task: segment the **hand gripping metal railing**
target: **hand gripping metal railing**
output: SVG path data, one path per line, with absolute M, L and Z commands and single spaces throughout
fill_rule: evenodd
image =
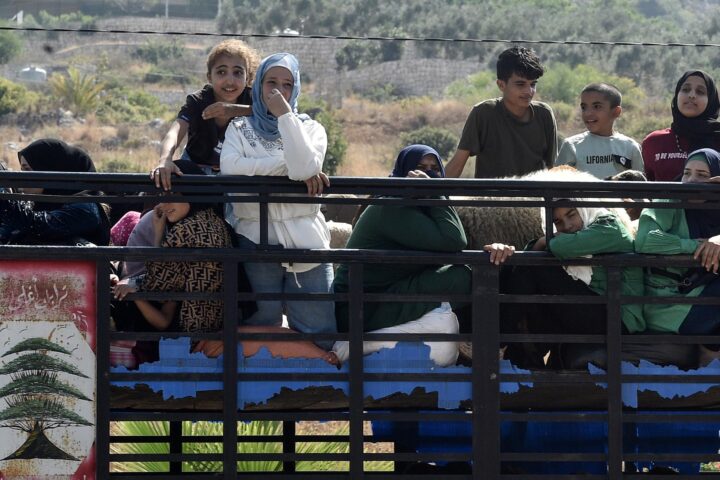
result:
M 273 177 L 186 177 L 174 179 L 174 193 L 162 200 L 188 199 L 175 194 L 194 192 L 193 202 L 227 202 L 226 194 L 245 193 L 231 201 L 260 202 L 262 241 L 257 252 L 234 249 L 183 249 L 181 259 L 222 261 L 225 272 L 236 272 L 238 262 L 284 262 L 288 261 L 345 263 L 349 265 L 349 291 L 345 294 L 266 294 L 238 293 L 236 276 L 225 274 L 222 293 L 137 293 L 128 298 L 161 300 L 191 298 L 222 299 L 225 306 L 223 332 L 211 333 L 158 332 L 152 333 L 110 331 L 110 260 L 177 260 L 179 255 L 171 249 L 136 247 L 0 246 L 0 260 L 61 259 L 93 260 L 97 266 L 97 404 L 96 439 L 98 477 L 147 478 L 237 478 L 235 463 L 243 459 L 282 461 L 283 472 L 247 474 L 253 478 L 426 478 L 414 472 L 364 472 L 364 460 L 389 460 L 405 465 L 414 462 L 445 461 L 465 463 L 467 470 L 442 475 L 451 478 L 577 478 L 575 474 L 538 475 L 503 467 L 514 462 L 605 462 L 606 472 L 581 478 L 634 478 L 622 465 L 637 461 L 720 462 L 720 454 L 627 453 L 623 447 L 626 425 L 647 422 L 720 422 L 720 414 L 687 415 L 634 411 L 623 407 L 622 389 L 623 383 L 697 383 L 699 379 L 678 375 L 630 375 L 621 373 L 621 347 L 630 337 L 621 333 L 621 305 L 629 303 L 667 303 L 720 304 L 717 299 L 673 297 L 625 297 L 620 294 L 621 268 L 631 266 L 691 266 L 697 263 L 687 256 L 608 255 L 563 262 L 541 252 L 518 252 L 506 262 L 510 265 L 546 266 L 576 264 L 606 266 L 608 273 L 608 292 L 605 297 L 512 296 L 499 292 L 499 268 L 489 264 L 486 252 L 469 250 L 454 254 L 411 251 L 302 250 L 267 247 L 268 202 L 413 205 L 504 206 L 536 206 L 591 205 L 599 202 L 570 202 L 564 198 L 601 198 L 603 206 L 626 206 L 619 198 L 672 199 L 660 208 L 712 208 L 720 197 L 717 185 L 608 182 L 530 182 L 518 180 L 438 180 L 334 177 L 326 193 L 368 195 L 361 198 L 313 198 L 306 196 L 304 184 Z M 501 382 L 531 382 L 535 385 L 607 384 L 604 407 L 591 411 L 545 413 L 542 422 L 603 422 L 606 426 L 606 452 L 582 453 L 534 453 L 506 451 L 502 446 L 501 423 L 538 421 L 534 408 L 503 409 Z M 111 340 L 189 337 L 196 339 L 221 339 L 224 343 L 223 370 L 220 374 L 166 373 L 113 373 L 108 359 Z M 350 331 L 345 334 L 238 334 L 237 306 L 239 301 L 271 298 L 348 301 L 350 305 Z M 237 373 L 237 342 L 243 340 L 345 339 L 351 343 L 348 373 Z M 472 309 L 472 332 L 457 334 L 368 334 L 363 332 L 362 302 L 413 301 L 469 301 Z M 423 373 L 366 373 L 363 368 L 362 341 L 369 340 L 439 340 L 472 342 L 472 366 L 464 373 L 445 374 L 441 369 Z M 499 334 L 499 304 L 516 302 L 607 303 L 607 335 Z M 363 265 L 377 263 L 466 264 L 472 267 L 471 295 L 456 294 L 444 296 L 369 294 L 362 290 Z M 606 344 L 608 369 L 601 375 L 573 372 L 501 373 L 497 347 L 502 343 L 557 342 Z M 315 411 L 288 408 L 280 411 L 249 411 L 237 409 L 238 381 L 339 380 L 350 386 L 346 408 Z M 471 422 L 468 449 L 458 453 L 364 453 L 364 444 L 375 439 L 363 433 L 363 421 L 419 422 Z M 178 410 L 161 408 L 114 409 L 111 382 L 160 380 L 173 381 L 222 380 L 222 407 L 218 410 Z M 365 407 L 364 383 L 431 380 L 471 383 L 471 396 L 461 409 L 433 412 L 393 407 L 378 411 Z M 155 187 L 142 174 L 93 174 L 0 172 L 0 185 L 6 189 L 30 186 L 59 189 L 71 182 L 74 190 L 103 191 L 102 201 L 117 206 L 152 199 L 136 197 L 138 192 L 156 193 Z M 293 435 L 296 420 L 343 420 L 349 422 L 349 453 L 319 455 L 311 459 L 349 461 L 349 473 L 295 472 L 295 462 L 311 458 L 294 450 L 295 441 L 329 441 L 337 437 Z M 281 420 L 286 427 L 282 454 L 238 454 L 237 443 L 249 440 L 236 435 L 238 421 Z M 110 421 L 162 420 L 171 422 L 171 437 L 110 437 Z M 170 454 L 110 455 L 111 442 L 170 442 Z M 146 474 L 110 473 L 110 462 L 169 461 L 169 473 Z M 179 420 L 223 421 L 223 436 L 189 437 L 178 430 Z M 632 335 L 632 343 L 720 343 L 720 337 L 657 335 Z M 223 443 L 222 454 L 183 454 L 182 443 L 198 440 Z M 222 461 L 222 473 L 196 474 L 182 473 L 182 461 Z M 5 191 L 0 198 L 66 202 L 87 201 L 90 197 L 63 197 L 21 196 Z M 704 375 L 701 383 L 720 384 L 720 375 Z M 260 436 L 249 441 L 278 441 L 273 437 Z M 711 200 L 706 205 L 686 202 L 690 199 Z M 545 231 L 553 231 L 549 214 Z

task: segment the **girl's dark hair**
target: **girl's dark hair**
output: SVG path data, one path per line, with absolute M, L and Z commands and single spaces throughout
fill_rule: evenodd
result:
M 496 65 L 497 75 L 497 79 L 507 81 L 514 73 L 529 80 L 535 80 L 541 77 L 544 73 L 544 68 L 534 50 L 516 46 L 503 51 L 499 56 Z

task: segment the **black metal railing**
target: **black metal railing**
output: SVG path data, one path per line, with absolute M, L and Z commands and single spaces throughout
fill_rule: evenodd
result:
M 194 192 L 193 202 L 227 202 L 226 194 L 244 193 L 231 200 L 261 203 L 261 246 L 256 252 L 233 249 L 183 249 L 181 259 L 222 261 L 225 274 L 222 293 L 137 293 L 127 298 L 143 299 L 221 298 L 226 308 L 222 333 L 156 332 L 116 332 L 110 330 L 110 260 L 178 260 L 177 250 L 142 247 L 1 246 L 0 259 L 71 259 L 95 261 L 97 268 L 97 469 L 99 478 L 114 477 L 133 478 L 237 478 L 236 463 L 241 460 L 272 460 L 282 462 L 283 472 L 247 474 L 253 478 L 410 478 L 426 478 L 416 473 L 363 471 L 365 461 L 389 460 L 405 466 L 414 462 L 460 462 L 466 469 L 442 475 L 451 478 L 577 478 L 577 474 L 540 476 L 511 467 L 526 462 L 597 462 L 606 464 L 606 472 L 581 478 L 635 478 L 626 468 L 630 462 L 720 462 L 720 454 L 695 453 L 627 452 L 624 443 L 626 426 L 643 423 L 716 423 L 720 427 L 720 413 L 689 408 L 690 415 L 667 410 L 629 409 L 623 405 L 622 386 L 629 383 L 720 383 L 720 374 L 699 376 L 626 374 L 621 371 L 622 343 L 720 343 L 720 337 L 663 335 L 621 334 L 621 305 L 632 303 L 683 303 L 720 305 L 718 298 L 628 297 L 620 295 L 621 268 L 632 266 L 690 267 L 697 263 L 688 256 L 610 255 L 562 262 L 543 252 L 518 252 L 508 260 L 509 265 L 548 266 L 575 264 L 606 266 L 609 275 L 607 296 L 518 296 L 499 293 L 499 268 L 489 264 L 486 252 L 469 250 L 454 254 L 410 251 L 276 249 L 267 246 L 267 203 L 274 202 L 360 204 L 494 206 L 568 206 L 568 198 L 616 199 L 621 198 L 670 199 L 654 208 L 713 208 L 720 196 L 717 186 L 659 183 L 593 182 L 531 182 L 516 180 L 443 180 L 352 178 L 333 178 L 329 193 L 370 195 L 364 198 L 309 198 L 303 184 L 272 177 L 185 177 L 175 180 L 174 193 Z M 125 339 L 155 340 L 176 337 L 224 340 L 223 370 L 221 374 L 113 372 L 109 361 L 110 341 Z M 260 299 L 349 301 L 350 332 L 338 334 L 262 334 L 238 333 L 237 302 Z M 351 342 L 347 372 L 238 373 L 237 342 L 241 340 L 343 339 Z M 420 301 L 464 301 L 471 304 L 472 328 L 469 334 L 364 334 L 362 309 L 365 302 Z M 344 294 L 258 294 L 237 292 L 237 264 L 250 260 L 256 262 L 346 263 L 349 269 L 349 291 Z M 445 373 L 441 368 L 421 373 L 365 373 L 361 343 L 366 340 L 445 341 L 472 341 L 472 366 L 464 373 Z M 446 296 L 373 294 L 362 292 L 363 266 L 376 263 L 466 264 L 472 267 L 471 293 Z M 607 335 L 501 334 L 499 324 L 501 303 L 607 303 Z M 498 346 L 506 343 L 560 342 L 606 344 L 607 364 L 605 375 L 574 371 L 518 373 L 501 373 Z M 290 408 L 274 411 L 237 410 L 238 381 L 284 382 L 297 380 L 310 381 L 336 380 L 347 383 L 349 391 L 346 407 L 312 411 Z M 601 423 L 606 426 L 605 451 L 583 453 L 513 452 L 501 446 L 503 422 Z M 115 408 L 111 385 L 120 381 L 146 382 L 153 381 L 222 381 L 222 405 L 220 409 Z M 452 422 L 470 422 L 469 435 L 459 440 L 461 451 L 432 453 L 403 452 L 366 454 L 363 445 L 376 439 L 362 430 L 365 421 L 446 424 Z M 426 411 L 396 405 L 375 411 L 367 406 L 363 386 L 368 382 L 422 382 L 427 380 L 470 384 L 471 396 L 461 409 Z M 156 193 L 144 174 L 83 174 L 0 172 L 0 185 L 9 188 L 38 185 L 54 189 L 72 183 L 75 190 L 104 191 L 103 201 L 117 206 L 149 199 L 137 197 L 137 192 Z M 534 386 L 607 385 L 603 407 L 589 410 L 553 407 L 503 408 L 502 382 L 532 382 Z M 349 453 L 316 455 L 295 453 L 296 442 L 329 441 L 327 436 L 298 436 L 294 431 L 296 420 L 341 420 L 349 422 Z M 251 454 L 237 452 L 238 442 L 277 441 L 275 437 L 239 438 L 236 428 L 238 421 L 275 420 L 284 422 L 282 454 Z M 223 436 L 202 437 L 202 441 L 223 443 L 222 454 L 183 454 L 182 443 L 199 441 L 177 430 L 180 420 L 223 421 Z M 170 437 L 119 438 L 110 436 L 110 421 L 168 421 L 172 425 Z M 111 462 L 141 461 L 169 461 L 168 473 L 142 474 L 109 473 Z M 169 442 L 170 454 L 110 454 L 111 442 Z M 295 472 L 295 462 L 304 460 L 349 461 L 349 473 Z M 182 462 L 220 460 L 224 467 L 222 473 L 182 473 Z M 30 200 L 78 201 L 78 197 L 49 198 L 26 195 Z M 621 200 L 602 200 L 603 206 L 626 206 Z M 687 203 L 689 199 L 711 200 L 707 204 Z M 17 198 L 16 194 L 4 192 L 0 198 Z M 174 194 L 162 200 L 188 199 Z M 597 200 L 572 205 L 598 205 Z M 548 233 L 552 216 L 546 215 Z M 425 436 L 442 442 L 443 437 Z

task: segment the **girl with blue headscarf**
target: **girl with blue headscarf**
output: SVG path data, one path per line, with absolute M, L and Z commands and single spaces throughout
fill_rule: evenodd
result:
M 720 209 L 661 209 L 645 208 L 640 218 L 635 245 L 636 252 L 650 254 L 691 254 L 699 261 L 699 267 L 690 269 L 682 268 L 649 268 L 645 277 L 646 294 L 653 296 L 668 296 L 684 294 L 689 297 L 720 296 L 720 278 L 718 272 L 720 249 Z M 720 309 L 717 305 L 659 304 L 645 304 L 644 309 L 648 330 L 694 335 L 720 334 Z M 704 148 L 692 152 L 685 163 L 682 179 L 682 183 L 708 183 L 711 178 L 720 176 L 720 153 L 712 149 Z M 701 362 L 710 354 L 701 348 Z
M 294 55 L 287 53 L 276 53 L 262 60 L 255 77 L 252 92 L 252 116 L 235 118 L 228 127 L 220 158 L 221 174 L 244 175 L 286 176 L 292 180 L 305 181 L 311 194 L 322 190 L 321 172 L 327 145 L 327 135 L 321 124 L 297 112 L 297 102 L 301 87 L 299 65 Z M 269 203 L 268 208 L 268 244 L 294 249 L 329 249 L 330 234 L 318 204 L 297 204 Z M 329 293 L 333 278 L 332 264 L 278 264 L 249 262 L 244 265 L 254 293 Z M 284 306 L 290 328 L 305 333 L 334 333 L 336 329 L 333 301 L 288 301 L 285 306 L 279 301 L 257 301 L 258 311 L 244 322 L 251 325 L 281 325 Z M 260 242 L 260 213 L 258 203 L 231 203 L 225 217 L 238 235 L 240 248 L 255 249 Z M 332 341 L 318 341 L 318 345 L 326 349 L 332 345 Z

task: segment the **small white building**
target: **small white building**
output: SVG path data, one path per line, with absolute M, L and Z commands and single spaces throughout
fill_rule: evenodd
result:
M 33 66 L 29 66 L 20 70 L 18 76 L 21 81 L 30 82 L 45 82 L 47 79 L 47 70 Z

